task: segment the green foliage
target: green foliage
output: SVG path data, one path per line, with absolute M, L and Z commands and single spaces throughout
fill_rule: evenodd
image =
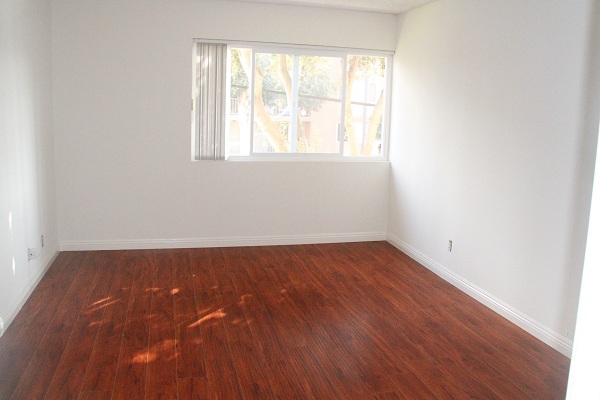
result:
M 299 61 L 300 73 L 298 86 L 299 96 L 298 100 L 299 106 L 311 110 L 319 110 L 323 101 L 312 97 L 334 97 L 338 96 L 331 78 L 330 59 L 325 57 L 311 56 L 300 56 Z M 256 53 L 255 65 L 263 74 L 263 101 L 266 107 L 270 108 L 279 107 L 282 111 L 287 107 L 285 87 L 278 74 L 279 64 L 278 55 L 269 53 Z M 248 90 L 249 80 L 242 67 L 240 59 L 240 51 L 236 49 L 231 49 L 231 75 L 232 79 L 231 98 L 238 98 L 242 91 Z M 293 63 L 292 57 L 287 54 L 286 59 L 288 74 L 293 75 L 292 67 Z
M 331 77 L 332 73 L 331 68 L 330 58 L 313 56 L 301 56 L 300 60 L 299 97 L 298 102 L 300 107 L 304 107 L 310 110 L 318 111 L 324 101 L 304 96 L 323 97 L 332 97 L 336 98 L 339 96 Z
M 231 90 L 230 94 L 231 98 L 239 98 L 241 92 L 247 90 L 249 86 L 249 81 L 247 76 L 243 69 L 240 59 L 240 51 L 237 49 L 231 49 Z
M 357 57 L 359 58 L 357 75 L 357 79 L 363 79 L 367 76 L 376 76 L 383 77 L 385 74 L 385 58 L 376 56 L 349 56 L 352 57 Z
M 277 107 L 281 108 L 281 111 L 286 108 L 286 98 L 285 89 L 278 75 L 279 62 L 278 59 L 277 54 L 265 53 L 255 53 L 255 64 L 258 69 L 262 71 L 263 75 L 263 102 L 267 108 Z M 288 60 L 288 66 L 291 64 Z

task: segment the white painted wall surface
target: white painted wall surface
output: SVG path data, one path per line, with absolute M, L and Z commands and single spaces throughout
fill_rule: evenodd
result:
M 190 113 L 192 61 L 192 38 L 283 42 L 394 50 L 396 38 L 396 17 L 384 14 L 210 0 L 200 1 L 175 0 L 129 1 L 57 0 L 53 2 L 53 64 L 58 216 L 62 249 L 85 248 L 139 247 L 250 243 L 385 238 L 387 220 L 389 163 L 295 163 L 191 162 Z
M 600 386 L 598 382 L 598 361 L 600 357 L 600 315 L 598 308 L 600 304 L 600 230 L 600 167 L 598 133 L 600 126 L 600 2 L 595 2 L 594 6 L 593 23 L 594 27 L 590 49 L 590 84 L 588 85 L 590 93 L 588 104 L 589 128 L 597 133 L 589 142 L 588 148 L 592 149 L 596 148 L 596 157 L 593 189 L 586 250 L 576 324 L 575 336 L 567 394 L 567 400 L 595 400 L 600 399 Z
M 54 168 L 51 95 L 51 58 L 50 23 L 51 19 L 50 2 L 43 0 L 8 0 L 0 2 L 0 260 L 0 336 L 8 325 L 43 273 L 58 249 L 54 180 Z M 28 247 L 40 248 L 40 257 L 28 262 Z M 45 237 L 45 247 L 41 249 L 41 234 Z
M 474 289 L 500 312 L 509 311 L 513 320 L 565 353 L 569 354 L 575 321 L 585 242 L 595 147 L 586 148 L 590 134 L 586 120 L 588 54 L 592 1 L 585 0 L 571 1 L 552 0 L 541 2 L 512 0 L 492 3 L 476 0 L 440 0 L 399 17 L 398 43 L 394 63 L 394 99 L 392 116 L 391 175 L 389 229 L 390 240 L 413 253 L 464 286 Z M 448 239 L 453 240 L 453 252 L 447 250 Z
M 578 311 L 572 362 L 569 377 L 567 399 L 576 400 L 595 400 L 600 398 L 600 385 L 598 385 L 598 360 L 600 356 L 600 315 L 598 308 L 600 301 L 600 250 L 600 205 L 600 163 L 596 162 L 596 167 L 592 205 L 587 243 L 585 262 Z

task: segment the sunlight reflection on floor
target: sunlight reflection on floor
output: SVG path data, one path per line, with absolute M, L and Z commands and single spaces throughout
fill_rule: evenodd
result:
M 219 310 L 213 312 L 209 314 L 195 322 L 189 325 L 188 328 L 192 328 L 197 326 L 209 320 L 214 319 L 219 319 L 224 317 L 228 314 L 223 313 L 223 309 L 219 309 Z

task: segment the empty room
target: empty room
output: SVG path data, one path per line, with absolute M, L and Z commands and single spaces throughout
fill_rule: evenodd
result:
M 600 115 L 600 1 L 381 0 L 3 0 L 0 15 L 0 399 L 598 399 L 598 256 L 600 184 L 595 173 Z

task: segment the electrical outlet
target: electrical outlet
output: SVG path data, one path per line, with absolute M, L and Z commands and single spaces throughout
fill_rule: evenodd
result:
M 39 249 L 35 248 L 29 248 L 28 251 L 28 260 L 30 261 L 39 257 Z
M 41 246 L 43 249 L 44 245 L 44 235 L 41 235 Z
M 451 252 L 452 252 L 453 244 L 452 240 L 448 240 L 448 251 Z

